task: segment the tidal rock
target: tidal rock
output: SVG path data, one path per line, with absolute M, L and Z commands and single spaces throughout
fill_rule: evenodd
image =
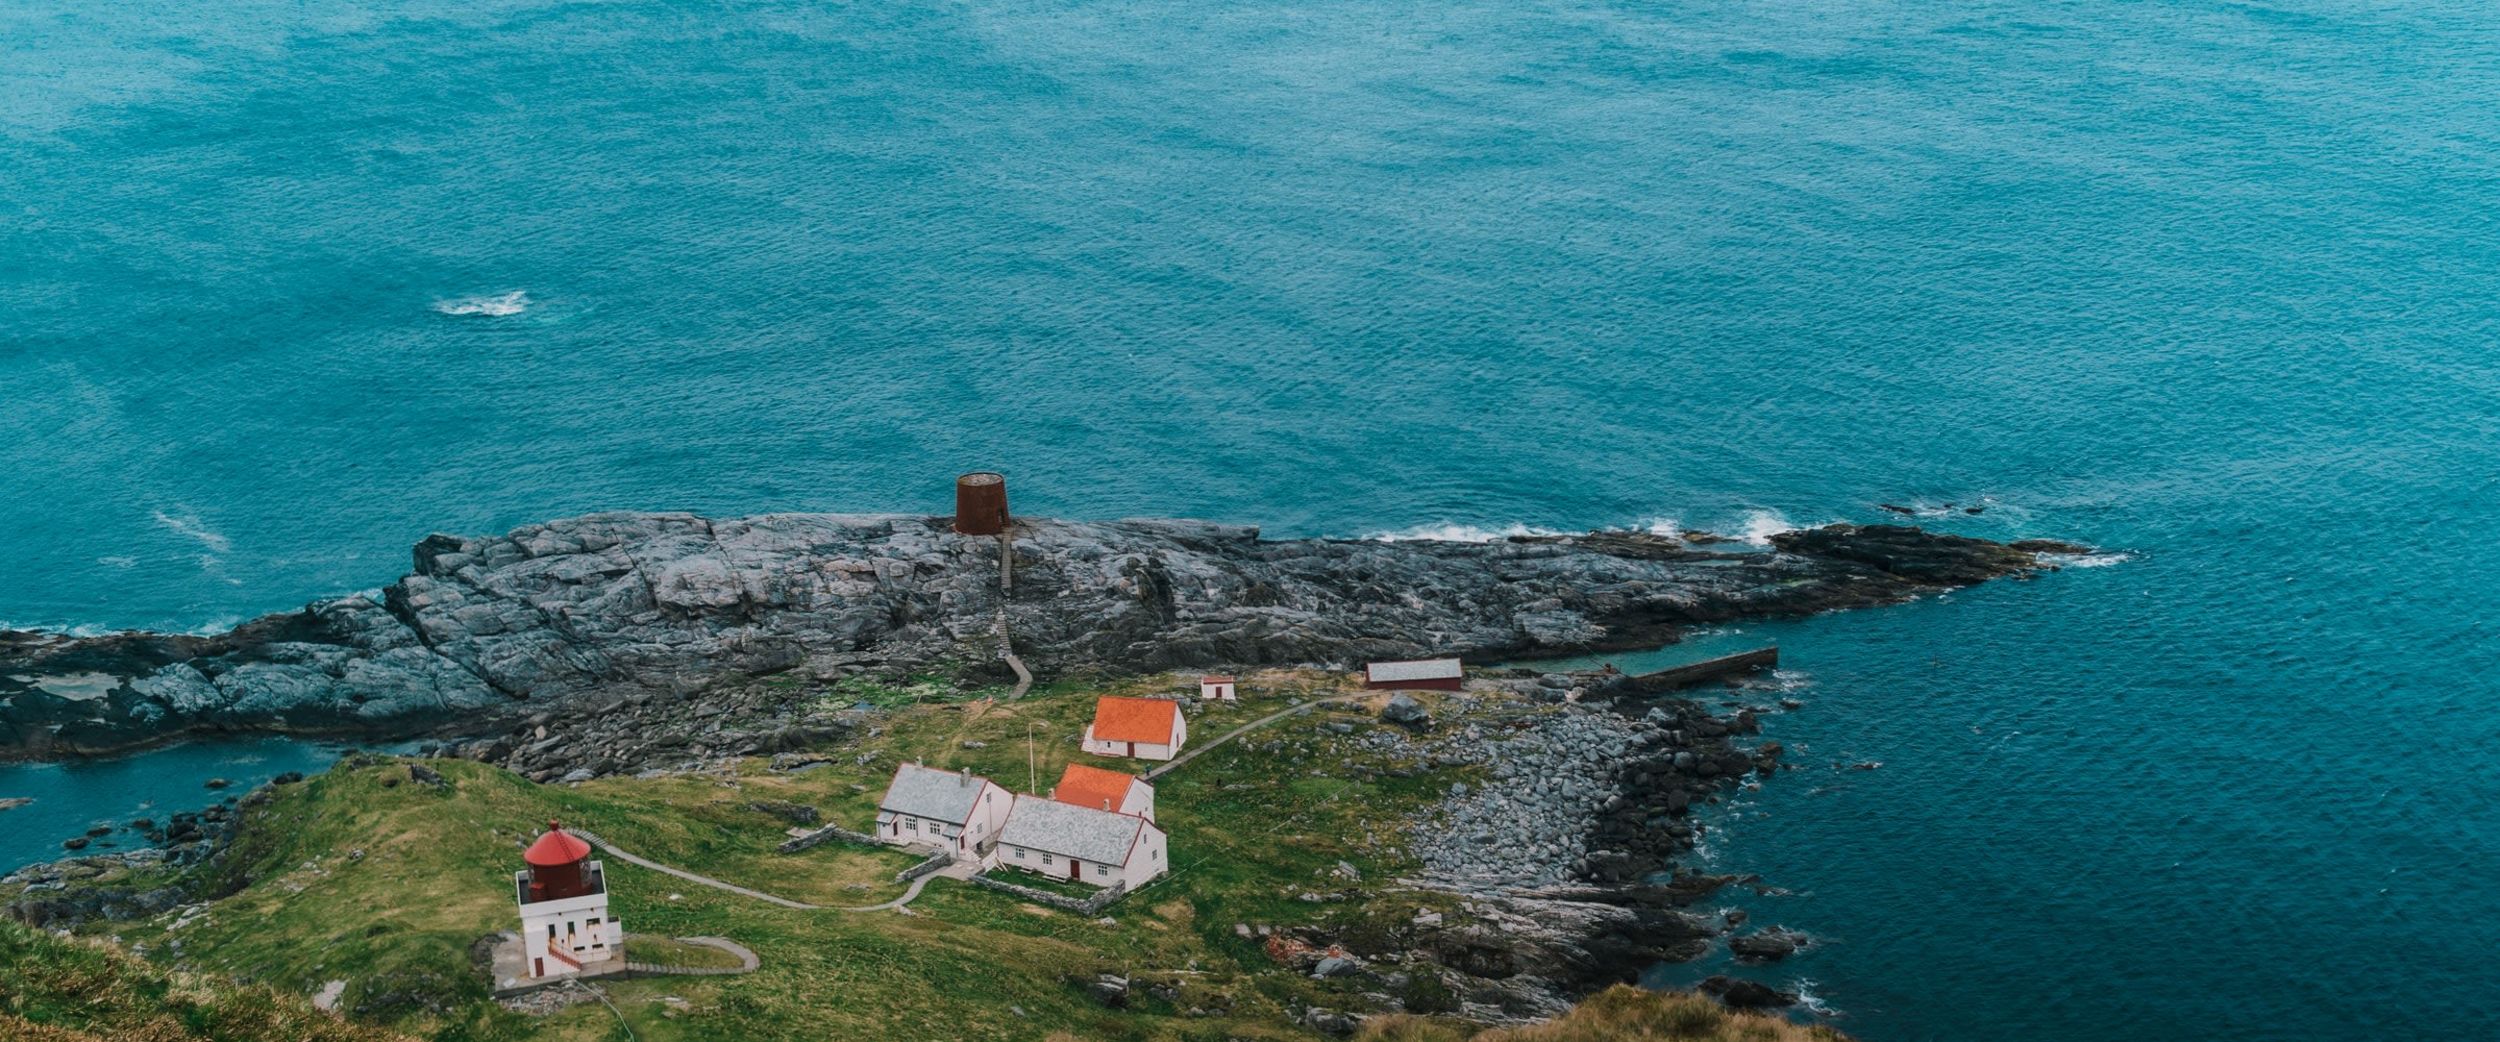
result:
M 945 517 L 781 514 L 723 521 L 685 514 L 607 513 L 523 527 L 497 537 L 430 536 L 416 544 L 410 572 L 376 592 L 327 600 L 208 636 L 121 633 L 90 637 L 0 630 L 0 757 L 62 757 L 127 749 L 198 731 L 405 736 L 457 726 L 485 736 L 532 715 L 529 744 L 548 721 L 580 721 L 636 698 L 680 700 L 759 675 L 838 676 L 866 661 L 897 672 L 956 662 L 994 663 L 1001 611 L 1024 663 L 1045 674 L 1091 669 L 1125 672 L 1451 655 L 1490 659 L 1655 646 L 1696 625 L 1875 605 L 2040 567 L 2035 551 L 1905 527 L 1840 525 L 1774 535 L 1774 551 L 1721 552 L 1638 531 L 1523 537 L 1493 542 L 1262 540 L 1254 528 L 1181 521 L 1078 522 L 1019 519 L 1013 596 L 1001 595 L 995 539 L 953 534 Z M 713 743 L 718 753 L 785 751 L 805 735 L 775 732 Z
M 1758 1010 L 1784 1008 L 1796 1003 L 1800 997 L 1795 994 L 1781 991 L 1759 982 L 1720 975 L 1715 975 L 1700 982 L 1699 990 L 1716 997 L 1731 1009 Z
M 1774 926 L 1755 933 L 1732 937 L 1728 940 L 1728 946 L 1736 961 L 1755 964 L 1775 962 L 1785 959 L 1810 943 L 1811 939 L 1808 935 L 1779 926 Z

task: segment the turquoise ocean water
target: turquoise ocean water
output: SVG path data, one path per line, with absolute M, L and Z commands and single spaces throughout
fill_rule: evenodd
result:
M 1793 893 L 1746 904 L 1832 943 L 1765 976 L 1798 982 L 1870 1041 L 2490 1037 L 2496 987 L 2482 965 L 2500 844 L 2500 638 L 2488 619 L 2500 515 L 2500 19 L 2466 2 L 1387 2 L 409 3 L 378 11 L 326 0 L 93 3 L 0 4 L 0 621 L 60 628 L 205 628 L 395 578 L 413 540 L 604 508 L 943 510 L 954 471 L 1005 469 L 1021 511 L 1088 517 L 1182 514 L 1261 523 L 1279 535 L 1676 525 L 1738 531 L 1879 515 L 1875 502 L 1987 504 L 1935 523 L 1979 535 L 2078 537 L 2124 559 L 1881 611 L 1710 636 L 1784 643 L 1806 707 L 1771 726 L 1806 766 L 1731 807 L 1706 857 Z M 107 802 L 199 803 L 198 762 L 125 764 Z M 0 775 L 0 788 L 63 783 L 51 768 Z

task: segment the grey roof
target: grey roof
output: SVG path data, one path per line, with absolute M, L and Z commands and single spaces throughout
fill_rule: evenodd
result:
M 1036 796 L 1019 795 L 1001 837 L 1001 842 L 1098 863 L 1124 864 L 1142 829 L 1150 826 L 1140 817 L 1062 803 Z
M 984 777 L 905 763 L 900 767 L 879 805 L 880 810 L 956 823 L 967 821 L 987 781 Z

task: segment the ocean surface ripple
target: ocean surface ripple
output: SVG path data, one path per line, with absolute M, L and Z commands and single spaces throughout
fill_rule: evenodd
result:
M 1006 470 L 1020 510 L 1076 516 L 1193 515 L 1347 538 L 1663 526 L 1752 535 L 1904 505 L 1973 535 L 2078 537 L 2112 551 L 2039 581 L 1709 638 L 1785 642 L 1804 708 L 1771 724 L 1802 767 L 1726 811 L 1711 857 L 1794 894 L 1747 903 L 1832 943 L 1764 976 L 1799 981 L 1870 1042 L 2489 1038 L 2485 924 L 2500 920 L 2494 579 L 2480 536 L 2500 528 L 2500 75 L 2485 7 L 2444 0 L 2083 5 L 2017 0 L 1855 5 L 1615 0 L 1158 6 L 1121 2 L 668 5 L 508 0 L 20 3 L 0 27 L 0 618 L 22 626 L 200 628 L 391 580 L 428 531 L 481 532 L 594 509 L 943 510 L 955 471 Z

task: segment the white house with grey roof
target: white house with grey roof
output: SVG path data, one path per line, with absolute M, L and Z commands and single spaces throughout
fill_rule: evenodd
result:
M 1026 795 L 1017 797 L 997 851 L 999 863 L 1055 878 L 1102 887 L 1124 882 L 1131 891 L 1169 871 L 1165 833 L 1142 817 Z
M 900 766 L 879 804 L 874 834 L 881 841 L 899 846 L 945 850 L 959 860 L 976 861 L 986 866 L 995 864 L 998 840 L 1014 806 L 1015 797 L 1001 786 L 967 771 L 948 771 L 913 763 Z

